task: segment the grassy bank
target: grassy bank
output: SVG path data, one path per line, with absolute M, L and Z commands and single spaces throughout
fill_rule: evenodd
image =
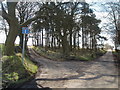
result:
M 120 51 L 116 52 L 116 51 L 111 52 L 113 53 L 115 63 L 118 68 L 120 68 Z
M 100 56 L 101 56 L 107 52 L 104 50 L 98 50 L 96 51 L 88 49 L 82 49 L 78 50 L 75 50 L 71 52 L 70 53 L 70 58 L 69 56 L 67 60 L 74 60 L 89 61 L 99 57 Z M 35 51 L 41 55 L 42 56 L 46 58 L 48 58 L 52 60 L 59 61 L 64 61 L 65 60 L 61 51 L 61 49 L 55 49 L 57 50 L 48 49 L 46 52 L 45 48 L 37 47 L 33 47 Z
M 23 65 L 21 56 L 23 55 L 20 53 L 15 54 L 17 55 L 9 56 L 2 56 L 2 60 L 1 58 L 2 64 L 2 86 L 5 88 L 10 87 L 14 87 L 27 81 L 32 78 L 35 74 L 37 72 L 38 68 L 30 59 L 26 54 L 24 61 L 24 65 Z M 3 48 L 1 49 L 4 50 Z M 1 46 L 3 47 L 5 46 Z

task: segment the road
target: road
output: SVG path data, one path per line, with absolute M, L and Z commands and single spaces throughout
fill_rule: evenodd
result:
M 37 54 L 31 49 L 30 48 L 30 53 L 32 58 L 40 65 L 38 73 L 36 75 L 34 80 L 28 84 L 23 86 L 23 88 L 27 88 L 32 87 L 33 82 L 34 83 L 38 83 L 33 85 L 37 85 L 38 88 L 44 87 L 55 88 L 118 88 L 118 80 L 120 77 L 118 74 L 118 70 L 115 66 L 113 56 L 111 51 L 109 51 L 103 56 L 98 59 L 97 59 L 93 61 L 65 61 L 63 62 L 53 61 L 40 56 Z

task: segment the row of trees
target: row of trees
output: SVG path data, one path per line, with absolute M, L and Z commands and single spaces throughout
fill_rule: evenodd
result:
M 96 19 L 95 16 L 87 3 L 73 2 L 63 3 L 65 4 L 50 2 L 52 3 L 45 3 L 44 2 L 43 7 L 48 7 L 50 8 L 45 8 L 36 12 L 39 13 L 41 15 L 46 16 L 46 18 L 42 18 L 37 20 L 32 24 L 33 28 L 33 32 L 35 32 L 36 45 L 40 45 L 43 46 L 44 37 L 45 39 L 45 48 L 50 47 L 54 49 L 54 48 L 58 47 L 58 48 L 62 47 L 64 55 L 69 56 L 69 51 L 70 53 L 73 49 L 80 48 L 80 43 L 82 43 L 82 48 L 96 49 L 97 45 L 97 39 L 100 38 L 100 35 L 99 35 L 101 31 L 98 25 L 101 21 Z M 82 40 L 80 39 L 82 36 Z
M 10 55 L 14 54 L 14 43 L 17 36 L 19 35 L 20 39 L 20 45 L 22 48 L 22 43 L 23 37 L 21 28 L 25 26 L 31 26 L 33 27 L 32 31 L 33 31 L 35 37 L 34 37 L 39 45 L 43 46 L 44 39 L 42 38 L 45 38 L 45 48 L 47 49 L 48 47 L 55 48 L 62 48 L 63 53 L 65 56 L 69 56 L 69 52 L 73 50 L 73 49 L 80 48 L 80 43 L 82 43 L 82 48 L 85 48 L 96 49 L 97 45 L 97 39 L 102 37 L 99 35 L 101 31 L 98 25 L 101 21 L 96 19 L 94 14 L 92 10 L 90 9 L 88 4 L 84 2 L 64 2 L 66 3 L 58 2 L 57 3 L 51 2 L 42 3 L 34 2 L 36 3 L 24 2 L 7 2 L 7 11 L 5 8 L 3 4 L 1 2 L 2 8 L 2 17 L 8 22 L 9 26 L 9 31 L 5 44 L 5 48 L 6 52 L 5 53 L 6 55 Z M 81 37 L 82 39 L 79 38 Z

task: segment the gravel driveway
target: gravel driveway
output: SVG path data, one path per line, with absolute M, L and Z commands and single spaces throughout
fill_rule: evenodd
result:
M 32 58 L 39 64 L 40 64 L 39 70 L 37 74 L 36 75 L 35 80 L 34 80 L 27 85 L 23 86 L 24 89 L 24 87 L 26 88 L 31 86 L 32 88 L 33 84 L 33 82 L 37 84 L 34 84 L 35 85 L 39 88 L 43 87 L 56 88 L 118 88 L 118 82 L 120 77 L 118 74 L 118 70 L 115 66 L 113 58 L 112 53 L 113 52 L 109 51 L 103 56 L 98 59 L 97 59 L 93 61 L 66 61 L 62 62 L 54 61 L 47 59 L 38 55 L 31 49 L 30 48 L 30 53 Z

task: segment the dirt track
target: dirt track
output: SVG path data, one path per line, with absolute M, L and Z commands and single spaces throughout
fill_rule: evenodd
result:
M 46 59 L 37 55 L 34 51 L 30 49 L 30 53 L 32 58 L 39 64 L 40 64 L 39 70 L 37 74 L 36 75 L 35 80 L 30 83 L 29 85 L 25 85 L 23 88 L 25 87 L 26 88 L 31 86 L 32 88 L 33 82 L 36 82 L 38 84 L 34 84 L 38 87 L 41 88 L 42 85 L 42 87 L 57 88 L 118 88 L 118 79 L 120 76 L 118 76 L 118 69 L 115 67 L 113 58 L 112 53 L 111 51 L 108 51 L 105 55 L 94 61 L 82 62 L 84 61 L 66 61 L 64 62 L 52 61 L 48 59 Z

